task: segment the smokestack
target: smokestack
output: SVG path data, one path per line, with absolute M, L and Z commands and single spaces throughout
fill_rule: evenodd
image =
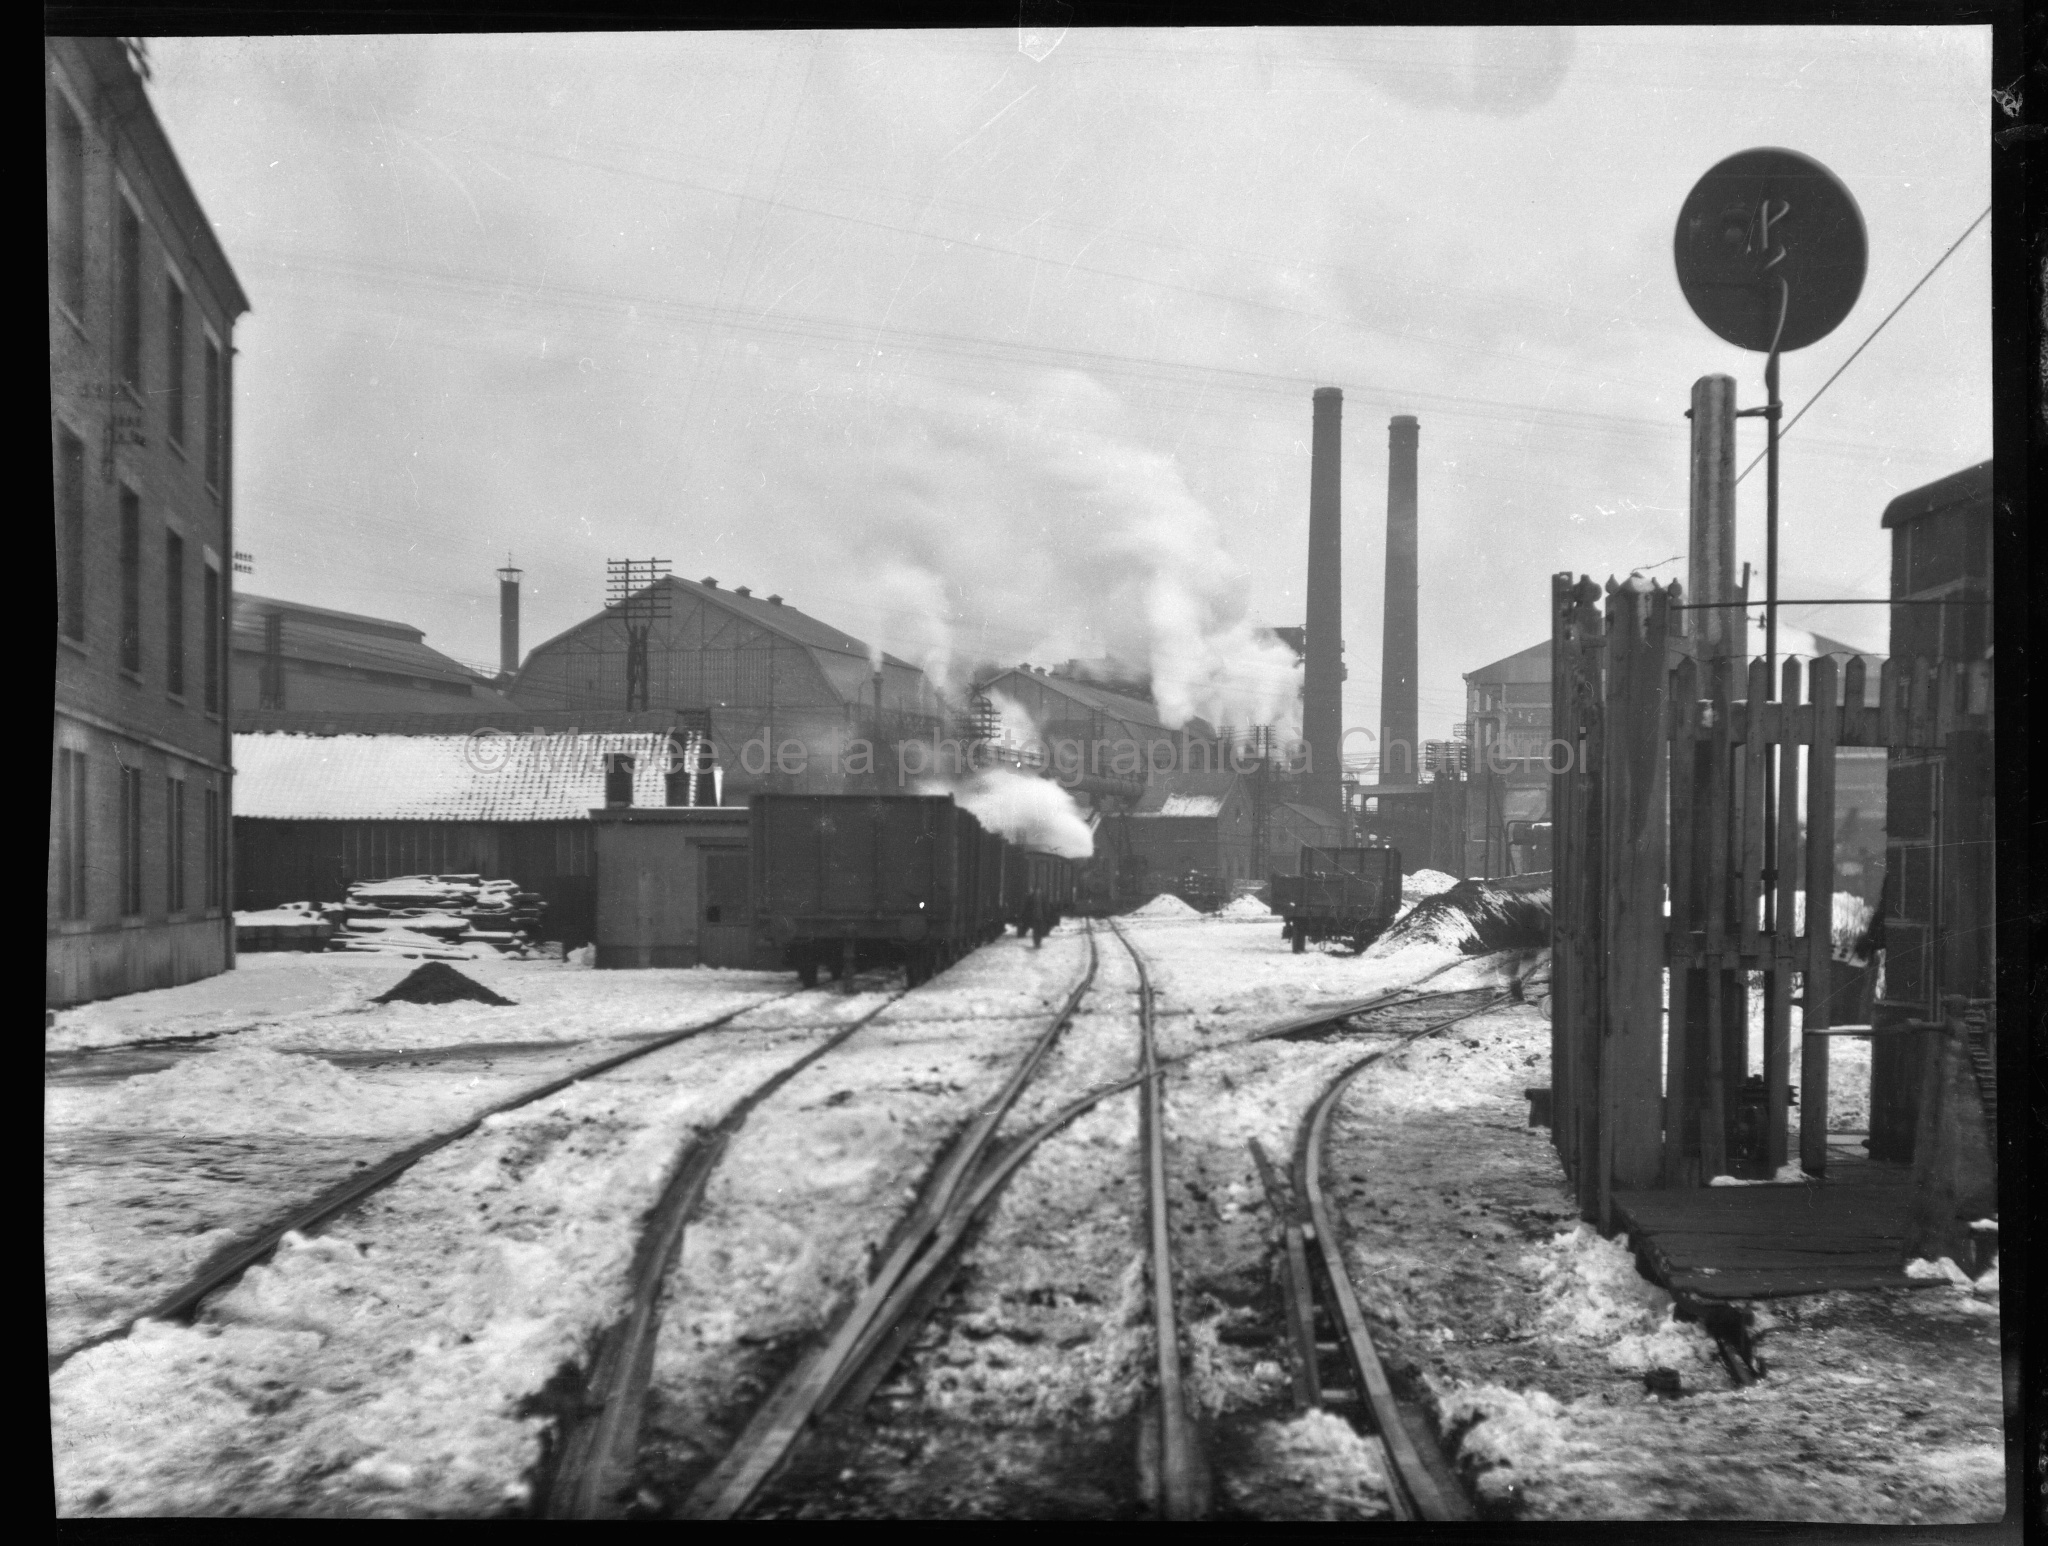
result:
M 508 565 L 496 572 L 500 582 L 500 665 L 501 677 L 508 679 L 515 675 L 519 668 L 519 618 L 521 569 L 511 567 L 508 553 Z
M 1380 783 L 1414 783 L 1418 779 L 1417 739 L 1419 728 L 1417 697 L 1418 656 L 1417 481 L 1418 420 L 1404 414 L 1391 419 L 1386 544 L 1384 618 L 1381 683 Z
M 1303 732 L 1311 757 L 1309 792 L 1311 805 L 1342 818 L 1342 684 L 1344 677 L 1341 631 L 1341 514 L 1340 475 L 1342 392 L 1328 386 L 1314 391 L 1303 697 Z

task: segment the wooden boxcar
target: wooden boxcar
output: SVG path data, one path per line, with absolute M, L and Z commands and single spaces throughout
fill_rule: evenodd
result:
M 1072 860 L 1048 852 L 1010 845 L 1005 866 L 1004 919 L 1022 934 L 1029 933 L 1037 945 L 1076 906 L 1080 867 Z
M 752 798 L 752 876 L 756 928 L 809 986 L 824 967 L 837 976 L 872 966 L 901 964 L 915 986 L 1002 931 L 1006 845 L 946 796 L 863 796 L 760 794 Z
M 1303 846 L 1299 876 L 1274 875 L 1271 879 L 1270 905 L 1283 916 L 1283 938 L 1289 939 L 1296 954 L 1304 951 L 1308 942 L 1335 939 L 1347 940 L 1355 950 L 1362 950 L 1390 924 L 1400 908 L 1402 869 L 1399 851 L 1390 847 L 1324 848 Z

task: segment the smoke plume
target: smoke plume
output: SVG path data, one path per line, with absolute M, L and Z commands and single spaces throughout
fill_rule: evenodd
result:
M 831 494 L 854 511 L 842 557 L 845 572 L 861 577 L 887 627 L 889 647 L 917 659 L 943 693 L 958 700 L 978 667 L 1030 659 L 1107 658 L 1134 675 L 1149 675 L 1161 720 L 1176 729 L 1196 715 L 1214 723 L 1295 723 L 1300 669 L 1292 652 L 1248 616 L 1249 577 L 1229 552 L 1223 524 L 1189 489 L 1174 458 L 1119 433 L 1123 405 L 1107 388 L 1076 372 L 1056 371 L 1019 402 L 904 384 L 907 398 L 868 430 L 878 443 L 871 463 Z
M 986 828 L 1013 842 L 1070 858 L 1087 858 L 1093 854 L 1093 835 L 1071 795 L 1056 783 L 998 767 L 955 780 L 929 780 L 916 787 L 919 794 L 950 794 Z

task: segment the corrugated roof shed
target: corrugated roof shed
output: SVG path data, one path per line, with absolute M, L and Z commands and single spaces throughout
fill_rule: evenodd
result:
M 665 804 L 669 736 L 645 733 L 604 735 L 345 735 L 237 734 L 234 738 L 236 818 L 293 820 L 417 820 L 487 822 L 585 820 L 591 808 L 605 805 L 606 756 L 621 753 L 634 757 L 634 804 Z
M 500 702 L 505 701 L 484 676 L 424 644 L 423 630 L 404 623 L 239 592 L 234 595 L 233 648 L 246 654 L 262 654 L 266 646 L 266 619 L 272 612 L 282 615 L 281 649 L 284 657 L 471 686 L 473 694 Z

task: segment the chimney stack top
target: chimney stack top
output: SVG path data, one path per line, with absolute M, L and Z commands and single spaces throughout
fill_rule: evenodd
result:
M 701 582 L 705 587 L 714 589 L 718 587 L 718 582 L 716 578 L 707 576 Z
M 783 604 L 783 598 L 778 594 L 771 594 L 766 599 L 768 604 L 779 606 Z
M 1317 400 L 1333 400 L 1342 401 L 1342 389 L 1337 387 L 1321 387 L 1314 390 L 1313 397 Z
M 751 595 L 750 587 L 742 585 L 735 588 L 735 594 L 744 597 Z

